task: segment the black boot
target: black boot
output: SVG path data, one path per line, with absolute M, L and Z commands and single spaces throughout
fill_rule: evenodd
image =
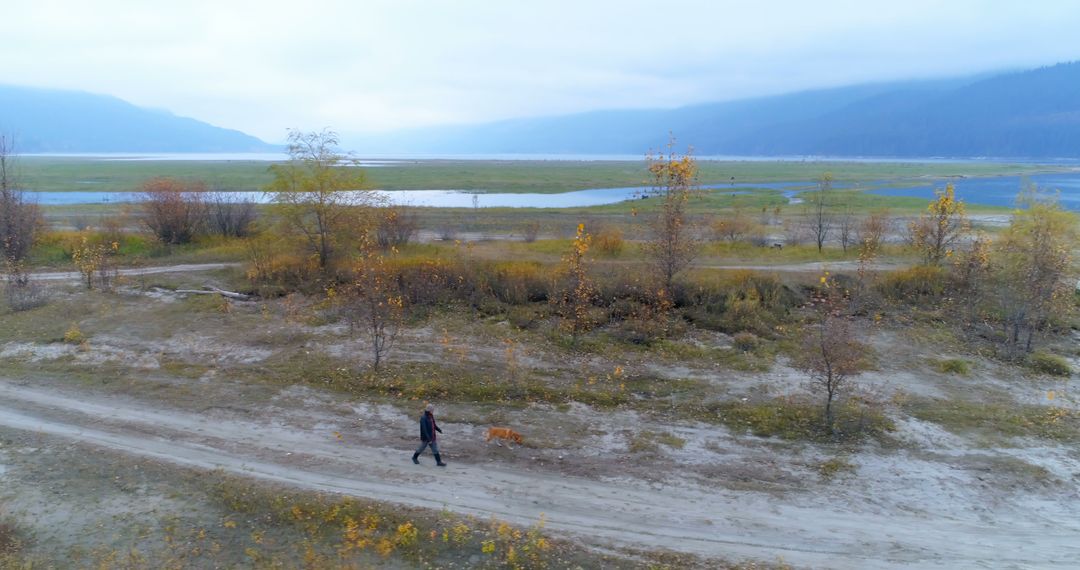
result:
M 418 458 L 419 454 L 420 453 L 414 453 L 414 455 L 412 457 L 412 462 L 415 464 L 419 464 Z
M 440 454 L 435 454 L 435 457 L 437 462 L 437 466 L 443 467 L 447 466 L 447 464 L 443 462 L 442 462 Z

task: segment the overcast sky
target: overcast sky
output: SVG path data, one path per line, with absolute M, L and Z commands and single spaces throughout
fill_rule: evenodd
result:
M 98 92 L 279 141 L 288 127 L 313 129 L 330 126 L 344 133 L 367 133 L 403 128 L 611 108 L 664 107 L 876 80 L 935 77 L 1048 64 L 1080 58 L 1080 3 L 1073 1 L 894 0 L 757 2 L 683 1 L 442 0 L 272 1 L 187 0 L 172 2 L 5 0 L 0 20 L 0 82 Z

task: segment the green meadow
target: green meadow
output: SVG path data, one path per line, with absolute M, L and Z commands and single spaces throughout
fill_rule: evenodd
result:
M 648 186 L 644 161 L 553 161 L 423 160 L 402 162 L 366 169 L 369 187 L 387 190 L 456 189 L 482 192 L 553 193 L 595 188 Z M 204 181 L 212 188 L 229 191 L 258 191 L 271 180 L 268 161 L 105 160 L 67 157 L 29 157 L 19 158 L 20 176 L 26 188 L 37 191 L 134 191 L 145 179 L 161 176 Z M 869 185 L 885 180 L 895 183 L 913 182 L 927 178 L 1015 175 L 1062 170 L 1056 166 L 988 163 L 944 163 L 777 161 L 703 161 L 699 162 L 701 184 L 717 184 L 734 181 L 738 184 L 811 181 L 829 171 L 837 182 L 857 182 Z

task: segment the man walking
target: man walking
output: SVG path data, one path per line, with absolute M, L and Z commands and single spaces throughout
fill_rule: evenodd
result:
M 420 435 L 422 443 L 412 457 L 413 464 L 419 464 L 418 457 L 429 445 L 438 465 L 436 466 L 445 467 L 447 464 L 442 461 L 436 438 L 436 433 L 442 433 L 441 429 L 438 427 L 434 417 L 434 405 L 429 403 L 420 419 Z

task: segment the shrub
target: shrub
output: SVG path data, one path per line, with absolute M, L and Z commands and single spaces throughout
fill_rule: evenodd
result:
M 600 230 L 594 235 L 592 240 L 593 248 L 602 255 L 608 257 L 617 257 L 623 252 L 624 246 L 624 241 L 622 231 L 617 228 L 606 227 Z
M 0 135 L 0 262 L 22 262 L 30 252 L 35 239 L 35 235 L 43 225 L 42 211 L 36 202 L 30 198 L 17 178 L 14 166 L 14 145 L 11 137 Z
M 399 248 L 405 246 L 414 238 L 419 226 L 415 213 L 399 208 L 390 207 L 385 209 L 379 219 L 375 229 L 376 237 L 376 242 L 381 248 L 386 249 L 393 247 Z
M 821 477 L 824 481 L 829 482 L 841 473 L 848 473 L 852 472 L 856 469 L 855 465 L 843 457 L 835 457 L 818 464 L 818 471 Z
M 611 331 L 611 336 L 623 342 L 644 346 L 649 346 L 658 341 L 677 336 L 685 330 L 685 322 L 680 327 L 680 321 L 672 318 L 665 314 L 656 314 L 647 310 L 645 312 L 626 318 L 617 324 Z
M 878 289 L 885 297 L 895 301 L 908 302 L 912 303 L 922 299 L 935 299 L 941 297 L 947 286 L 947 275 L 944 269 L 938 266 L 920 265 L 893 271 L 886 274 L 879 280 Z
M 945 359 L 937 362 L 936 367 L 941 373 L 966 375 L 970 374 L 970 363 L 961 359 Z
M 675 449 L 683 449 L 688 441 L 669 432 L 663 432 L 641 431 L 632 435 L 629 439 L 628 444 L 628 452 L 636 454 L 646 453 L 648 454 L 660 452 L 660 444 Z
M 548 279 L 543 265 L 537 262 L 512 262 L 477 263 L 474 274 L 479 278 L 497 300 L 513 305 L 519 305 L 531 302 L 547 301 L 549 292 Z
M 75 231 L 82 232 L 90 229 L 92 225 L 90 221 L 86 216 L 81 215 L 77 215 L 71 218 L 71 226 Z
M 205 226 L 210 233 L 228 237 L 246 237 L 250 235 L 257 217 L 257 211 L 255 203 L 227 192 L 215 192 L 207 195 L 205 211 L 206 215 Z
M 203 198 L 206 188 L 205 184 L 197 182 L 188 182 L 176 179 L 163 177 L 148 180 L 141 187 L 141 206 L 144 224 L 162 243 L 171 245 L 189 243 L 204 228 L 206 207 Z
M 15 526 L 6 520 L 0 520 L 0 567 L 4 562 L 4 557 L 10 555 L 18 553 L 21 547 L 21 542 L 19 539 L 17 530 Z M 12 566 L 13 568 L 17 567 L 22 568 L 22 566 Z
M 111 289 L 113 282 L 117 276 L 118 272 L 112 259 L 119 251 L 120 244 L 116 241 L 110 244 L 100 243 L 92 243 L 85 235 L 80 241 L 78 246 L 73 249 L 71 256 L 72 261 L 79 271 L 88 289 L 92 289 L 95 285 L 102 290 L 107 290 Z
M 1048 375 L 1065 377 L 1070 376 L 1072 372 L 1071 367 L 1067 361 L 1060 356 L 1040 351 L 1033 353 L 1028 357 L 1027 362 L 1028 367 L 1039 373 Z
M 17 262 L 9 262 L 2 275 L 4 284 L 5 301 L 12 312 L 17 312 L 29 310 L 45 305 L 49 299 L 47 290 L 37 281 L 30 278 L 30 274 L 26 272 L 21 263 Z
M 718 280 L 714 274 L 706 278 L 704 274 L 691 274 L 675 291 L 675 304 L 684 308 L 685 316 L 699 326 L 729 334 L 751 332 L 761 337 L 771 337 L 777 324 L 798 301 L 798 297 L 773 276 L 760 275 L 751 271 L 736 271 L 724 274 Z
M 711 228 L 715 237 L 719 241 L 725 241 L 731 243 L 749 243 L 755 245 L 761 245 L 766 242 L 767 228 L 757 223 L 741 212 L 736 212 L 726 217 L 723 217 L 713 221 Z
M 63 342 L 70 344 L 81 344 L 86 341 L 86 337 L 76 323 L 72 323 L 63 335 Z
M 1060 407 L 977 401 L 912 398 L 903 404 L 904 410 L 917 419 L 936 423 L 954 433 L 974 432 L 993 437 L 1036 437 L 1060 441 L 1075 441 L 1080 435 L 1080 412 Z
M 261 296 L 265 297 L 284 294 L 295 291 L 309 289 L 316 285 L 319 274 L 318 259 L 313 257 L 303 257 L 291 252 L 292 248 L 268 237 L 257 237 L 246 240 L 248 264 L 246 275 L 254 290 Z
M 523 228 L 523 240 L 527 243 L 532 243 L 536 241 L 540 232 L 540 223 L 536 221 L 532 221 L 525 224 Z
M 733 340 L 733 344 L 735 348 L 743 352 L 751 352 L 758 348 L 760 344 L 760 338 L 749 332 L 739 332 L 734 335 Z
M 748 431 L 754 435 L 762 437 L 778 437 L 782 439 L 820 441 L 857 441 L 867 437 L 882 438 L 896 427 L 877 403 L 863 398 L 853 397 L 846 399 L 836 407 L 833 433 L 825 424 L 821 407 L 802 398 L 784 397 L 770 400 L 746 403 L 740 402 L 724 402 L 707 406 L 702 412 L 706 419 L 716 418 L 735 432 Z
M 442 241 L 453 241 L 457 239 L 458 233 L 458 229 L 455 224 L 448 221 L 440 225 L 437 229 L 438 238 Z
M 507 319 L 511 325 L 519 329 L 526 330 L 535 327 L 541 319 L 542 315 L 538 311 L 532 307 L 526 306 L 520 307 L 511 307 L 507 312 Z
M 967 361 L 960 359 L 944 359 L 946 360 L 939 361 L 937 366 L 939 371 L 946 373 L 966 375 L 970 373 L 970 366 Z
M 463 282 L 460 278 L 462 274 L 459 266 L 449 260 L 413 257 L 392 259 L 399 284 L 399 288 L 410 306 L 432 306 L 450 301 L 454 297 L 455 291 Z

